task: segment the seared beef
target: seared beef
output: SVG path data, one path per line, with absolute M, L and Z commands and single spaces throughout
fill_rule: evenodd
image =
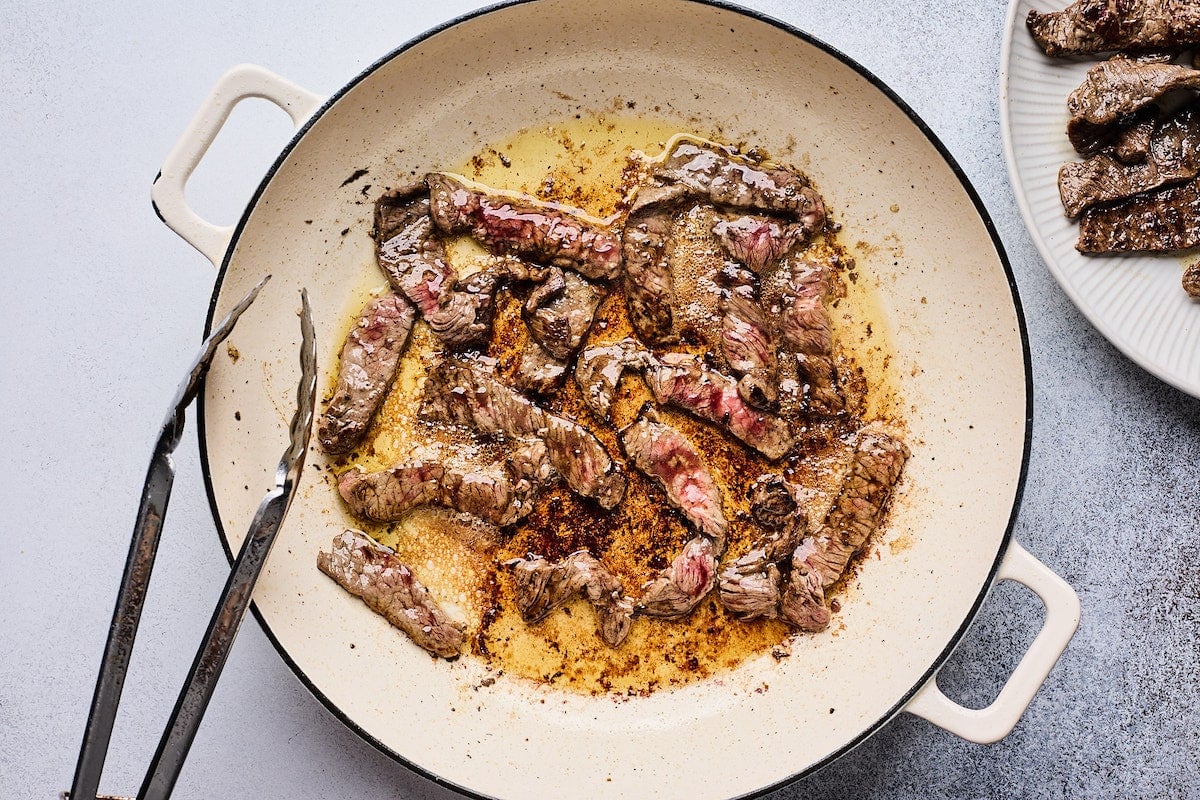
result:
M 1200 178 L 1185 183 L 1141 194 L 1101 206 L 1094 206 L 1084 211 L 1080 220 L 1079 239 L 1075 247 L 1082 253 L 1143 252 L 1173 252 L 1200 246 Z
M 394 288 L 415 304 L 435 334 L 450 347 L 455 348 L 479 343 L 487 339 L 491 328 L 494 295 L 501 276 L 487 271 L 474 274 L 460 284 L 457 274 L 447 260 L 443 243 L 434 234 L 432 221 L 429 216 L 429 197 L 420 184 L 387 193 L 376 204 L 374 236 L 378 261 Z
M 757 275 L 766 269 L 773 266 L 807 235 L 806 229 L 794 224 L 789 224 L 763 217 L 743 216 L 730 220 L 723 220 L 713 227 L 713 232 L 727 253 L 736 260 L 744 264 Z
M 1182 275 L 1182 286 L 1187 294 L 1191 297 L 1196 299 L 1200 299 L 1200 261 L 1196 261 L 1186 267 Z
M 716 576 L 717 555 L 714 542 L 706 536 L 698 535 L 688 541 L 669 567 L 645 585 L 638 607 L 641 612 L 649 616 L 673 619 L 687 616 L 714 587 Z
M 723 427 L 740 440 L 773 461 L 783 457 L 792 446 L 793 440 L 785 422 L 778 417 L 750 406 L 738 393 L 736 380 L 707 367 L 701 358 L 688 354 L 671 353 L 664 356 L 645 372 L 645 379 L 656 400 L 682 409 L 694 415 Z
M 653 356 L 637 340 L 626 338 L 614 344 L 587 348 L 578 357 L 574 373 L 574 378 L 580 389 L 585 405 L 601 420 L 608 421 L 612 401 L 621 377 L 626 369 L 640 369 L 649 367 L 655 363 Z
M 1200 173 L 1200 104 L 1192 104 L 1185 110 L 1153 128 L 1145 155 L 1139 164 L 1123 163 L 1115 150 L 1103 152 L 1083 162 L 1065 164 L 1059 172 L 1059 188 L 1062 202 L 1068 216 L 1074 218 L 1090 206 L 1115 200 L 1193 178 Z
M 615 235 L 604 226 L 587 220 L 583 212 L 538 202 L 532 198 L 513 199 L 487 188 L 444 173 L 433 173 L 425 177 L 430 191 L 431 214 L 437 227 L 447 235 L 469 234 L 495 254 L 512 255 L 541 264 L 573 269 L 592 279 L 615 278 L 619 272 L 621 257 L 620 243 Z
M 366 473 L 357 468 L 346 472 L 338 479 L 339 492 L 355 514 L 377 521 L 398 521 L 414 508 L 431 505 L 441 506 L 472 515 L 501 527 L 514 524 L 532 511 L 534 496 L 553 474 L 544 443 L 535 440 L 515 450 L 502 475 L 479 471 L 468 471 L 435 461 L 419 461 L 402 464 L 376 473 Z
M 1157 106 L 1148 106 L 1136 115 L 1130 123 L 1116 134 L 1112 144 L 1112 154 L 1121 164 L 1134 165 L 1143 163 L 1149 155 L 1153 134 L 1158 127 L 1160 114 Z
M 1091 155 L 1111 141 L 1122 125 L 1138 112 L 1171 91 L 1184 88 L 1200 89 L 1200 71 L 1169 63 L 1147 63 L 1125 58 L 1114 58 L 1090 68 L 1084 81 L 1068 98 L 1067 105 L 1070 116 L 1067 129 L 1068 137 L 1076 149 L 1084 155 Z
M 751 490 L 751 515 L 766 531 L 753 544 L 749 551 L 722 570 L 719 590 L 723 605 L 741 619 L 774 618 L 778 616 L 782 590 L 781 562 L 788 558 L 807 534 L 807 523 L 803 512 L 799 513 L 793 494 L 785 481 L 779 475 L 763 475 L 756 481 Z
M 822 526 L 801 542 L 792 555 L 792 568 L 781 600 L 780 617 L 804 631 L 814 632 L 823 629 L 829 623 L 829 612 L 825 605 L 825 591 L 841 578 L 851 558 L 862 549 L 881 521 L 894 487 L 909 455 L 907 445 L 875 425 L 867 425 L 860 433 L 849 471 L 834 503 Z
M 824 226 L 825 212 L 823 201 L 803 175 L 783 169 L 763 169 L 735 158 L 726 149 L 711 144 L 680 140 L 653 172 L 655 177 L 667 183 L 683 186 L 692 194 L 708 200 L 716 205 L 737 209 L 756 210 L 784 215 L 800 224 L 806 234 Z
M 844 400 L 838 388 L 832 349 L 832 324 L 826 304 L 831 282 L 828 265 L 819 262 L 804 260 L 793 262 L 790 266 L 781 300 L 782 308 L 779 339 L 784 350 L 797 356 L 794 362 L 807 389 L 810 404 L 827 411 L 836 411 L 844 408 Z
M 342 350 L 336 387 L 328 408 L 318 422 L 318 438 L 325 450 L 333 454 L 347 453 L 361 441 L 373 416 L 383 401 L 395 377 L 400 359 L 407 344 L 415 312 L 412 305 L 396 294 L 387 294 L 368 303 L 351 329 Z
M 555 358 L 535 341 L 529 340 L 522 352 L 513 378 L 516 389 L 539 395 L 547 395 L 560 387 L 569 365 L 568 361 Z
M 640 189 L 626 220 L 622 236 L 623 264 L 623 288 L 631 324 L 643 343 L 656 344 L 669 340 L 673 332 L 673 274 L 667 250 L 679 199 L 686 194 L 682 187 L 673 186 L 664 188 L 651 186 Z
M 562 360 L 570 359 L 579 348 L 592 325 L 596 311 L 605 294 L 574 271 L 559 272 L 553 282 L 548 280 L 535 289 L 526 308 L 526 317 L 533 339 L 555 358 Z
M 518 440 L 536 437 L 545 442 L 551 464 L 573 490 L 584 496 L 594 498 L 603 508 L 612 509 L 624 496 L 625 480 L 599 441 L 585 428 L 566 418 L 550 413 L 499 380 L 494 371 L 494 365 L 485 359 L 442 358 L 430 366 L 421 413 L 427 419 L 454 422 L 468 426 L 485 435 L 500 434 Z
M 748 287 L 740 287 L 726 294 L 722 301 L 721 353 L 730 369 L 738 378 L 738 394 L 748 403 L 760 409 L 774 408 L 778 401 L 778 382 L 776 349 L 772 340 L 770 319 Z
M 517 606 L 525 622 L 536 622 L 581 593 L 596 609 L 601 639 L 614 648 L 623 642 L 630 630 L 633 612 L 633 603 L 624 593 L 622 583 L 596 559 L 585 551 L 578 551 L 553 564 L 540 556 L 531 555 L 526 558 L 509 561 L 506 565 L 512 567 L 516 582 Z
M 621 432 L 621 441 L 626 454 L 636 467 L 653 480 L 663 489 L 670 504 L 681 511 L 691 525 L 714 541 L 717 551 L 724 551 L 727 524 L 722 511 L 722 496 L 719 488 L 708 471 L 698 451 L 682 433 L 658 420 L 652 409 L 646 408 L 636 421 Z
M 319 569 L 351 593 L 361 598 L 367 606 L 404 632 L 419 646 L 435 655 L 450 659 L 458 656 L 463 642 L 463 625 L 450 620 L 407 566 L 400 561 L 392 551 L 375 542 L 360 531 L 348 530 L 333 539 L 331 553 L 319 552 L 317 560 Z
M 1054 56 L 1132 49 L 1163 48 L 1183 48 L 1200 42 L 1200 6 L 1192 0 L 1079 0 L 1060 12 L 1041 13 L 1032 9 L 1027 16 L 1027 24 L 1034 39 L 1047 55 Z

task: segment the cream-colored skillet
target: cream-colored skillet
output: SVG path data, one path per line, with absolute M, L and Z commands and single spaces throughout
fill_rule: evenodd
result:
M 165 222 L 219 267 L 209 324 L 269 270 L 277 283 L 238 330 L 238 357 L 216 365 L 202 397 L 202 451 L 212 507 L 227 550 L 237 550 L 239 523 L 250 517 L 269 457 L 285 438 L 297 287 L 308 287 L 328 370 L 355 304 L 347 287 L 376 281 L 369 238 L 338 233 L 370 227 L 371 203 L 342 181 L 357 170 L 399 175 L 461 162 L 485 144 L 622 99 L 694 130 L 792 152 L 837 214 L 863 274 L 878 282 L 913 455 L 874 560 L 861 570 L 837 631 L 798 640 L 786 660 L 764 655 L 705 681 L 620 702 L 543 687 L 505 675 L 480 692 L 483 665 L 468 656 L 452 664 L 432 659 L 315 569 L 315 555 L 347 521 L 327 485 L 315 479 L 302 488 L 255 596 L 256 615 L 286 661 L 326 707 L 376 747 L 435 780 L 471 795 L 494 797 L 731 797 L 759 793 L 818 768 L 860 743 L 900 711 L 912 712 L 975 742 L 995 741 L 1012 730 L 1079 623 L 1076 593 L 1010 538 L 1029 455 L 1032 393 L 1026 335 L 1012 273 L 985 208 L 947 152 L 910 109 L 862 67 L 798 30 L 730 6 L 697 2 L 531 0 L 487 9 L 436 29 L 383 58 L 327 100 L 258 67 L 240 66 L 223 76 L 168 159 L 154 188 L 155 206 Z M 283 107 L 299 127 L 234 228 L 210 225 L 187 208 L 182 188 L 234 105 L 248 97 L 263 97 Z M 963 709 L 938 692 L 936 672 L 963 635 L 995 581 L 1018 580 L 1039 594 L 1048 608 L 1043 628 L 993 704 L 982 710 Z

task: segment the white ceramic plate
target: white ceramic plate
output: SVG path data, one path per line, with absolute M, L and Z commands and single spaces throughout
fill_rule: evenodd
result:
M 1149 256 L 1086 257 L 1074 250 L 1079 226 L 1064 215 L 1057 189 L 1057 172 L 1064 162 L 1080 159 L 1066 139 L 1066 99 L 1097 59 L 1052 59 L 1043 54 L 1027 31 L 1024 21 L 1030 10 L 1046 11 L 1064 8 L 1066 0 L 1012 0 L 1001 57 L 1000 106 L 1005 153 L 1018 205 L 1034 242 L 1050 270 L 1068 296 L 1101 333 L 1133 361 L 1161 379 L 1194 396 L 1200 397 L 1200 305 L 1185 294 L 1180 285 L 1182 259 L 1173 255 Z

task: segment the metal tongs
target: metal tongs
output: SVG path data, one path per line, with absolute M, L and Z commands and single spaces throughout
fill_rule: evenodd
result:
M 294 496 L 307 451 L 316 398 L 316 367 L 313 325 L 306 291 L 301 290 L 302 308 L 301 378 L 297 391 L 297 408 L 290 424 L 290 444 L 277 467 L 275 487 L 265 495 L 253 519 L 137 797 L 141 800 L 162 800 L 170 796 L 248 606 L 254 586 Z M 186 409 L 195 396 L 220 344 L 227 338 L 241 314 L 248 308 L 270 276 L 266 277 L 247 294 L 209 335 L 177 392 L 150 462 L 131 543 L 69 797 L 75 800 L 95 800 L 106 756 L 174 478 L 174 466 L 171 455 L 181 441 Z

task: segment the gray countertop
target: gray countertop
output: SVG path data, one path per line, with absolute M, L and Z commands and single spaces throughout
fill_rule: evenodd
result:
M 2 236 L 7 287 L 0 293 L 1 472 L 7 509 L 0 556 L 0 798 L 50 798 L 70 781 L 155 427 L 202 330 L 214 275 L 209 265 L 153 216 L 148 188 L 163 159 L 215 79 L 233 63 L 258 62 L 316 92 L 330 93 L 401 41 L 480 4 L 467 0 L 407 7 L 367 2 L 348 12 L 325 3 L 253 4 L 221 0 L 202 4 L 129 3 L 101 12 L 84 3 L 5 4 L 0 27 Z M 1078 634 L 1013 734 L 991 747 L 971 744 L 904 714 L 857 750 L 770 797 L 1200 797 L 1200 524 L 1197 519 L 1200 404 L 1127 362 L 1073 307 L 1039 259 L 1017 213 L 1001 150 L 996 86 L 1005 9 L 1001 2 L 770 2 L 749 4 L 808 31 L 852 56 L 885 81 L 926 120 L 963 167 L 994 217 L 1012 262 L 1029 324 L 1035 392 L 1034 438 L 1025 495 L 1015 532 L 1017 539 L 1079 591 L 1084 613 Z M 308 694 L 252 620 L 242 631 L 178 786 L 179 798 L 449 798 L 451 794 L 408 771 L 357 737 Z M 193 425 L 178 452 L 179 478 L 102 789 L 112 793 L 136 790 L 228 568 L 204 496 Z M 1005 583 L 990 597 L 979 620 L 940 675 L 951 697 L 978 707 L 989 702 L 1032 638 L 1043 612 L 1032 593 Z M 188 187 L 193 206 L 213 221 L 232 222 L 291 130 L 287 118 L 265 103 L 245 103 Z

